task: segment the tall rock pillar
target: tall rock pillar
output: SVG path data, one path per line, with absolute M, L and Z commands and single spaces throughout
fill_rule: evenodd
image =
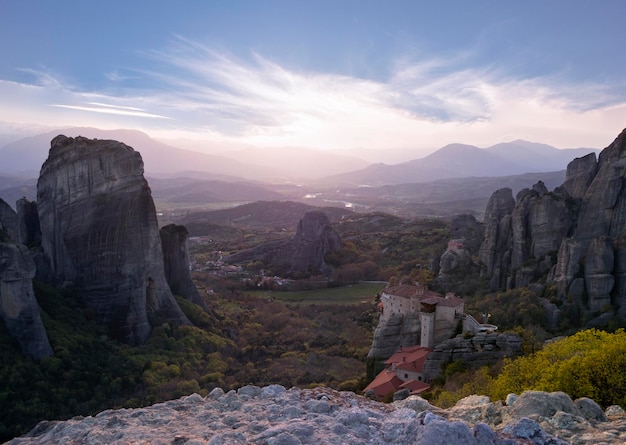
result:
M 143 164 L 140 154 L 125 144 L 110 140 L 91 140 L 83 137 L 69 138 L 61 135 L 52 140 L 48 158 L 43 165 L 37 186 L 37 206 L 42 234 L 42 246 L 49 263 L 55 284 L 73 287 L 78 291 L 86 305 L 95 312 L 99 321 L 107 325 L 113 337 L 131 344 L 141 344 L 147 340 L 151 332 L 150 318 L 158 322 L 189 323 L 176 302 L 165 279 L 161 244 L 155 209 L 150 189 L 143 175 Z

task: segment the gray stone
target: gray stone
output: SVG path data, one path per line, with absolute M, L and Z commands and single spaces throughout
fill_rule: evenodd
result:
M 608 416 L 626 416 L 626 412 L 621 406 L 617 405 L 612 405 L 606 408 L 605 414 Z
M 194 395 L 139 409 L 107 410 L 93 417 L 79 417 L 61 422 L 42 422 L 27 435 L 9 441 L 9 445 L 61 443 L 127 443 L 248 444 L 378 444 L 401 445 L 407 444 L 458 445 L 562 445 L 570 438 L 572 444 L 599 443 L 614 445 L 623 444 L 626 437 L 626 421 L 622 415 L 609 422 L 589 422 L 580 417 L 557 410 L 554 415 L 539 422 L 525 418 L 511 417 L 506 425 L 496 427 L 491 421 L 453 420 L 451 410 L 438 410 L 439 415 L 427 410 L 417 413 L 415 409 L 403 406 L 420 398 L 411 398 L 391 404 L 376 402 L 352 393 L 339 392 L 326 388 L 309 390 L 293 389 L 285 391 L 276 386 L 259 388 L 260 393 L 272 394 L 272 398 L 252 397 L 256 391 L 254 387 L 226 392 L 214 390 L 211 396 L 204 398 Z M 501 416 L 511 408 L 498 403 L 493 403 L 483 396 L 472 396 L 465 399 L 457 405 L 468 410 L 477 408 L 497 410 Z M 330 405 L 330 415 L 308 411 L 307 406 L 315 408 L 317 402 Z M 288 408 L 300 410 L 304 413 L 299 419 L 281 415 Z M 233 411 L 223 412 L 221 408 L 226 400 L 238 407 Z M 553 395 L 548 394 L 544 399 L 549 400 Z M 560 405 L 559 397 L 553 398 Z
M 527 440 L 527 443 L 538 445 L 567 445 L 567 442 L 561 440 L 546 433 L 536 421 L 523 417 L 513 424 L 507 426 L 501 431 L 506 435 L 508 435 L 513 438 Z
M 583 398 L 575 399 L 574 404 L 579 410 L 581 414 L 586 420 L 591 421 L 601 421 L 603 422 L 608 420 L 607 416 L 600 406 L 593 400 L 584 396 Z
M 508 406 L 512 406 L 516 401 L 519 397 L 519 396 L 513 393 L 509 393 L 511 394 L 508 394 L 505 400 L 505 405 Z
M 549 393 L 538 391 L 525 391 L 515 402 L 507 414 L 517 418 L 531 416 L 537 416 L 545 418 L 551 418 L 558 410 L 575 416 L 579 415 L 578 409 L 568 395 L 563 392 L 555 392 Z
M 286 390 L 284 386 L 280 385 L 271 385 L 266 387 L 262 388 L 261 393 L 261 397 L 265 399 L 274 398 L 278 397 L 286 392 Z
M 396 391 L 393 395 L 393 400 L 396 401 L 403 400 L 410 396 L 410 391 L 407 389 L 401 389 L 403 390 Z

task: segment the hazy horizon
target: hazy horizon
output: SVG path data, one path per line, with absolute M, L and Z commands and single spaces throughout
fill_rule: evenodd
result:
M 0 31 L 0 38 L 12 44 L 0 46 L 0 96 L 1 130 L 27 131 L 31 128 L 90 127 L 105 129 L 135 129 L 177 147 L 213 153 L 235 148 L 260 147 L 314 148 L 363 157 L 372 163 L 377 149 L 396 161 L 421 158 L 450 143 L 464 143 L 483 148 L 520 139 L 563 148 L 604 148 L 626 125 L 626 93 L 623 77 L 626 61 L 619 56 L 626 33 L 620 22 L 626 7 L 622 1 L 606 1 L 596 4 L 583 1 L 473 2 L 360 1 L 301 3 L 278 1 L 190 2 L 182 6 L 164 1 L 109 2 L 103 3 L 41 0 L 34 9 L 29 2 L 2 2 L 0 13 L 10 19 Z

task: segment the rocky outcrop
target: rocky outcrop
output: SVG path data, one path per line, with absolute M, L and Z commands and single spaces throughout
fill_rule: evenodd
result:
M 468 270 L 473 265 L 471 254 L 467 249 L 460 249 L 452 250 L 448 249 L 441 255 L 439 262 L 439 279 L 446 279 L 448 275 L 460 270 Z
M 586 156 L 575 159 L 567 165 L 566 178 L 562 186 L 563 189 L 574 199 L 579 200 L 583 198 L 589 186 L 597 173 L 597 167 L 598 167 L 595 153 L 591 153 Z
M 11 445 L 68 443 L 237 444 L 251 443 L 262 444 L 398 444 L 513 445 L 519 444 L 548 445 L 600 443 L 609 445 L 625 443 L 626 437 L 626 413 L 618 406 L 609 407 L 605 413 L 590 399 L 572 400 L 562 393 L 526 392 L 519 396 L 510 394 L 505 404 L 499 401 L 493 402 L 486 396 L 471 396 L 461 400 L 452 408 L 441 410 L 416 395 L 390 404 L 376 402 L 349 392 L 338 392 L 327 388 L 301 389 L 274 385 L 262 388 L 248 385 L 226 393 L 217 387 L 205 397 L 195 394 L 145 408 L 108 410 L 92 417 L 77 417 L 63 422 L 43 421 L 27 434 L 7 443 Z
M 188 232 L 186 228 L 180 225 L 171 224 L 160 228 L 160 235 L 162 247 L 165 271 L 165 276 L 171 290 L 174 294 L 182 296 L 205 309 L 207 309 L 206 304 L 201 298 L 192 280 L 190 273 L 190 262 L 187 243 L 188 239 Z
M 485 235 L 480 254 L 484 269 L 493 290 L 524 286 L 546 276 L 546 284 L 556 286 L 557 296 L 561 301 L 576 305 L 588 316 L 594 317 L 603 312 L 611 312 L 616 308 L 619 318 L 626 319 L 626 186 L 626 129 L 612 143 L 601 152 L 597 162 L 594 154 L 573 160 L 568 167 L 565 183 L 550 193 L 539 183 L 531 190 L 525 189 L 518 194 L 513 211 L 509 212 L 501 190 L 495 192 L 487 208 Z
M 325 263 L 324 259 L 326 255 L 341 248 L 342 243 L 338 234 L 330 225 L 328 217 L 322 211 L 308 211 L 298 224 L 295 236 L 291 239 L 286 241 L 274 241 L 255 248 L 233 254 L 224 258 L 225 262 L 234 264 L 255 261 L 262 261 L 267 267 L 280 270 L 281 272 L 297 276 L 302 275 L 322 273 L 328 275 L 331 271 L 331 267 Z
M 485 365 L 492 364 L 507 357 L 511 358 L 520 355 L 522 351 L 522 340 L 518 335 L 501 333 L 479 333 L 470 337 L 458 336 L 438 344 L 427 357 L 424 366 L 424 379 L 431 379 L 439 376 L 443 365 L 454 361 L 462 361 L 468 366 L 475 368 Z
M 43 165 L 37 186 L 37 207 L 42 233 L 42 248 L 51 268 L 54 284 L 73 287 L 78 291 L 87 307 L 94 311 L 101 322 L 107 325 L 113 337 L 132 344 L 142 344 L 151 333 L 150 317 L 157 322 L 189 323 L 175 301 L 165 278 L 161 245 L 155 209 L 150 190 L 143 174 L 143 164 L 140 154 L 124 144 L 116 141 L 58 136 L 52 140 L 48 158 Z
M 18 342 L 23 353 L 36 360 L 52 355 L 53 352 L 40 316 L 39 307 L 36 301 L 32 285 L 32 279 L 35 274 L 35 265 L 25 246 L 12 243 L 0 243 L 0 314 L 10 335 Z
M 289 246 L 289 257 L 288 262 L 290 265 L 289 273 L 298 273 L 310 270 L 319 271 L 323 273 L 330 273 L 330 267 L 325 263 L 324 258 L 327 254 L 341 248 L 341 241 L 339 236 L 335 230 L 331 227 L 328 217 L 322 211 L 310 211 L 305 214 L 303 218 L 299 223 L 297 227 L 296 233 Z
M 506 279 L 509 274 L 511 257 L 513 242 L 511 234 L 511 215 L 515 206 L 511 188 L 502 188 L 493 193 L 488 202 L 484 219 L 485 236 L 479 252 L 479 259 L 484 265 L 486 269 L 486 274 L 490 279 L 490 284 L 493 289 L 506 287 Z

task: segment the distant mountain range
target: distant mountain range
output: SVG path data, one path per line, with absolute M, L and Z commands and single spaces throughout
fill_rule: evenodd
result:
M 275 183 L 288 182 L 321 183 L 351 185 L 377 185 L 428 182 L 441 179 L 464 177 L 486 177 L 516 175 L 525 173 L 564 170 L 571 160 L 599 149 L 581 148 L 560 150 L 548 145 L 520 140 L 499 144 L 483 149 L 471 145 L 450 144 L 425 157 L 400 163 L 385 163 L 373 164 L 358 157 L 337 152 L 296 147 L 274 148 L 235 147 L 218 155 L 178 148 L 150 137 L 146 134 L 136 130 L 105 130 L 83 127 L 58 129 L 37 135 L 16 140 L 0 147 L 0 173 L 36 177 L 47 156 L 51 139 L 60 134 L 72 137 L 80 135 L 91 138 L 119 140 L 141 152 L 144 162 L 146 175 L 152 177 L 192 176 L 201 179 L 234 182 L 249 180 Z M 195 145 L 196 149 L 201 150 L 203 145 Z
M 51 139 L 59 134 L 118 140 L 130 145 L 141 153 L 154 199 L 162 210 L 185 210 L 194 211 L 220 208 L 257 201 L 293 200 L 321 206 L 332 205 L 383 211 L 411 216 L 419 214 L 445 214 L 455 209 L 480 214 L 488 198 L 495 189 L 507 186 L 515 191 L 541 180 L 551 189 L 562 182 L 567 164 L 574 159 L 599 150 L 582 148 L 560 150 L 548 145 L 518 140 L 482 149 L 471 145 L 450 144 L 423 158 L 395 164 L 371 164 L 356 157 L 325 151 L 296 148 L 254 149 L 250 147 L 233 147 L 227 156 L 180 149 L 154 139 L 137 130 L 101 130 L 93 128 L 67 128 L 17 140 L 0 147 L 0 196 L 12 206 L 21 197 L 35 199 L 36 178 L 43 163 L 47 157 Z
M 493 177 L 517 175 L 536 172 L 547 172 L 564 170 L 569 162 L 592 152 L 599 153 L 599 149 L 581 148 L 560 150 L 548 145 L 519 140 L 498 144 L 483 150 L 472 145 L 450 144 L 423 158 L 393 165 L 375 164 L 360 170 L 332 176 L 325 178 L 329 183 L 377 186 L 410 183 L 424 183 L 444 179 L 475 177 Z
M 325 151 L 302 148 L 273 148 L 253 150 L 246 148 L 230 152 L 226 155 L 209 154 L 196 151 L 180 149 L 154 139 L 142 132 L 135 130 L 106 130 L 84 127 L 75 127 L 56 130 L 14 141 L 0 147 L 0 173 L 25 174 L 36 177 L 47 156 L 51 139 L 60 134 L 70 137 L 82 136 L 90 138 L 118 140 L 140 152 L 144 163 L 146 176 L 181 176 L 181 171 L 187 176 L 200 176 L 204 179 L 231 181 L 252 180 L 274 182 L 292 181 L 316 178 L 330 174 L 338 174 L 365 167 L 370 163 L 357 158 Z

